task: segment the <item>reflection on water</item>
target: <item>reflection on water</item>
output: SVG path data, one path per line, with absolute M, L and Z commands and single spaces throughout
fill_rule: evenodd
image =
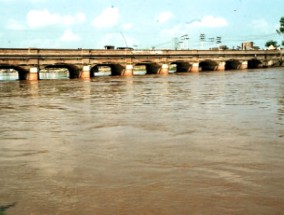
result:
M 46 68 L 48 69 L 44 69 L 40 70 L 39 74 L 39 78 L 40 80 L 49 79 L 69 79 L 69 73 L 68 69 L 64 68 Z
M 69 79 L 69 72 L 64 71 L 62 72 L 54 71 L 56 72 L 48 71 L 47 73 L 45 69 L 44 71 L 39 73 L 39 79 L 42 80 L 49 79 L 47 80 L 54 79 Z M 10 73 L 1 73 L 0 71 L 0 81 L 7 81 L 14 80 L 18 80 L 19 78 L 18 72 L 14 71 L 16 72 Z M 97 77 L 105 76 L 109 76 L 111 75 L 111 71 L 106 71 L 108 72 L 98 72 L 94 73 L 94 76 L 99 76 Z M 144 75 L 146 74 L 146 70 L 135 70 L 133 73 L 133 75 Z M 175 73 L 177 71 L 174 69 L 172 69 L 168 71 L 171 74 Z
M 18 81 L 0 82 L 0 108 L 1 112 L 0 137 L 0 205 L 18 204 L 6 210 L 5 214 L 138 214 L 281 214 L 284 209 L 284 174 L 282 170 L 284 166 L 284 111 L 284 68 L 273 69 L 244 72 L 238 71 L 160 76 L 154 75 L 126 77 L 96 77 L 90 80 L 64 80 Z
M 14 72 L 16 73 L 1 73 L 0 71 L 0 81 L 5 81 L 14 80 L 18 80 L 19 78 L 19 77 L 18 73 Z
M 39 75 L 39 79 L 42 79 L 40 80 L 45 79 L 69 79 L 69 73 L 52 72 L 50 72 L 44 73 L 40 72 Z

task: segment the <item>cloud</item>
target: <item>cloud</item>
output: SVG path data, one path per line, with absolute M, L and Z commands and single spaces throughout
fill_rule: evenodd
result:
M 60 37 L 60 41 L 65 42 L 71 42 L 78 41 L 80 40 L 80 36 L 74 33 L 72 30 L 68 29 L 66 30 L 65 30 L 64 34 Z
M 44 27 L 47 26 L 59 24 L 61 17 L 60 15 L 55 13 L 51 13 L 46 9 L 42 10 L 32 10 L 27 14 L 27 18 L 28 26 L 32 28 Z
M 259 19 L 257 20 L 253 20 L 250 24 L 249 26 L 251 26 L 255 29 L 263 32 L 268 33 L 274 30 L 271 29 L 271 27 L 265 19 Z
M 212 28 L 225 27 L 229 25 L 229 24 L 227 20 L 225 18 L 221 17 L 206 16 L 199 20 L 195 20 L 187 24 L 191 27 L 199 27 L 197 28 L 204 27 Z
M 161 35 L 163 36 L 167 36 L 172 37 L 181 35 L 185 33 L 186 32 L 194 32 L 200 29 L 201 28 L 219 28 L 228 26 L 229 24 L 226 19 L 225 19 L 221 17 L 206 16 L 199 20 L 195 20 L 189 21 L 191 22 L 177 24 L 173 26 L 170 28 L 165 29 L 161 31 Z
M 64 25 L 69 26 L 67 25 L 72 25 L 81 23 L 85 22 L 86 18 L 84 14 L 82 13 L 78 13 L 74 15 L 73 16 L 69 15 L 61 17 L 61 20 L 63 24 Z
M 131 23 L 126 23 L 121 26 L 124 30 L 128 30 L 132 28 L 133 26 L 133 24 Z
M 13 30 L 24 30 L 25 28 L 25 26 L 21 23 L 15 20 L 11 19 L 12 20 L 9 20 L 6 26 L 8 29 Z
M 29 27 L 33 28 L 37 28 L 55 25 L 61 25 L 68 26 L 76 24 L 83 23 L 85 20 L 85 15 L 82 13 L 78 13 L 72 16 L 71 15 L 63 16 L 59 14 L 49 12 L 49 10 L 45 9 L 41 10 L 31 10 L 27 15 L 27 22 Z
M 114 7 L 109 7 L 102 11 L 102 13 L 96 17 L 95 18 L 92 23 L 95 27 L 100 28 L 106 28 L 114 26 L 118 23 L 120 15 L 119 10 L 118 8 Z
M 160 23 L 165 23 L 170 20 L 173 16 L 174 15 L 170 12 L 166 11 L 162 12 L 157 16 L 157 22 Z
M 174 26 L 173 27 L 162 30 L 161 35 L 164 36 L 174 37 L 175 36 L 180 35 L 187 31 L 188 30 L 190 29 L 184 24 L 178 24 Z

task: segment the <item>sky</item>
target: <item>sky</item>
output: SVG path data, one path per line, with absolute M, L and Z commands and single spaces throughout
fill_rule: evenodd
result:
M 280 45 L 283 38 L 276 33 L 276 29 L 280 27 L 279 20 L 284 14 L 284 0 L 157 0 L 0 0 L 0 48 L 73 48 L 102 49 L 106 45 L 113 45 L 117 47 L 132 47 L 136 49 L 171 49 L 175 48 L 186 49 L 207 49 L 211 47 L 216 47 L 216 38 L 221 36 L 221 44 L 231 48 L 235 48 L 245 41 L 253 41 L 255 45 L 264 48 L 265 43 L 270 40 L 276 40 Z M 204 42 L 200 42 L 201 33 L 205 37 Z

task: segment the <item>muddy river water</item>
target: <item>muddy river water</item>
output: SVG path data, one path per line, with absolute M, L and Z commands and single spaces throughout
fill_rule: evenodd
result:
M 0 81 L 0 214 L 11 215 L 45 215 L 142 214 L 165 215 L 182 214 L 283 214 L 284 210 L 284 68 L 275 68 L 244 71 L 216 72 L 193 74 L 173 74 L 165 76 L 150 75 L 127 77 L 97 77 L 90 80 L 44 80 L 31 82 L 25 81 Z

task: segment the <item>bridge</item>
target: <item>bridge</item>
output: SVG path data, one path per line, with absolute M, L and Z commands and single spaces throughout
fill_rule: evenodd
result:
M 112 75 L 129 76 L 133 75 L 134 71 L 138 68 L 144 67 L 147 74 L 168 74 L 171 68 L 175 68 L 177 72 L 191 72 L 214 71 L 237 70 L 243 70 L 253 68 L 283 66 L 283 50 L 130 50 L 76 49 L 39 49 L 35 48 L 23 49 L 6 49 L 2 48 L 0 51 L 0 69 L 10 69 L 18 71 L 19 80 L 39 80 L 39 73 L 45 69 L 59 69 L 63 68 L 69 70 L 69 78 L 79 78 L 88 79 L 92 77 L 103 67 L 108 67 Z

